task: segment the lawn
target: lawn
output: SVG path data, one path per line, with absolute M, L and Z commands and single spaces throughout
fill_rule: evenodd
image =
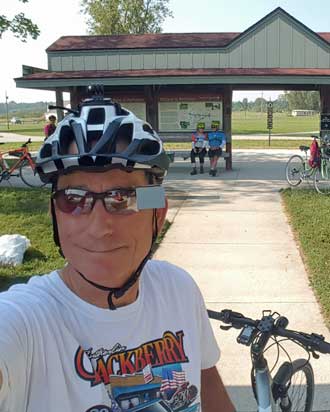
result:
M 31 275 L 38 274 L 47 273 L 57 268 L 63 267 L 64 261 L 60 256 L 54 243 L 52 237 L 52 229 L 51 220 L 48 212 L 49 196 L 50 192 L 49 189 L 28 189 L 0 188 L 0 236 L 6 234 L 20 234 L 29 238 L 31 242 L 31 246 L 25 253 L 23 264 L 15 267 L 6 266 L 0 266 L 0 291 L 7 289 L 10 285 L 21 282 L 26 282 Z M 171 224 L 166 220 L 164 227 L 157 240 L 153 251 L 154 253 Z
M 3 152 L 15 149 L 20 148 L 22 144 L 22 142 L 5 143 L 1 144 L 1 139 L 0 141 L 0 151 Z M 42 144 L 42 142 L 32 142 L 28 145 L 29 151 L 38 151 Z
M 6 124 L 0 124 L 0 133 L 7 133 L 5 132 L 16 133 L 21 135 L 36 136 L 44 136 L 44 134 L 43 129 L 46 123 L 47 122 L 32 123 L 34 122 L 26 122 L 26 123 L 14 125 L 10 124 L 9 127 L 9 131 Z
M 46 273 L 55 268 L 63 266 L 63 260 L 58 253 L 52 239 L 52 230 L 50 218 L 48 214 L 48 209 L 49 189 L 23 189 L 1 188 L 0 193 L 0 235 L 7 234 L 20 234 L 29 238 L 31 242 L 31 247 L 27 250 L 24 260 L 24 264 L 16 267 L 0 267 L 0 290 L 7 289 L 9 285 L 19 282 L 26 281 L 28 276 L 35 274 Z
M 291 116 L 286 113 L 274 113 L 273 118 L 273 126 L 272 133 L 278 134 L 297 133 L 301 135 L 308 134 L 312 131 L 316 131 L 319 130 L 320 122 L 319 116 L 307 116 L 295 117 Z M 267 113 L 251 112 L 232 112 L 232 134 L 268 134 L 267 123 Z M 46 122 L 35 123 L 27 119 L 25 123 L 16 125 L 10 125 L 10 129 L 8 131 L 6 123 L 0 123 L 0 133 L 11 132 L 24 135 L 43 136 L 43 127 L 45 126 Z
M 243 140 L 233 139 L 232 149 L 267 149 L 271 148 L 276 149 L 297 149 L 301 145 L 305 145 L 310 146 L 311 142 L 311 138 L 307 139 L 293 140 L 277 139 L 271 140 L 271 145 L 269 146 L 268 140 Z M 183 142 L 181 143 L 164 143 L 165 149 L 170 151 L 175 149 L 182 150 L 191 150 L 191 142 Z
M 311 285 L 314 290 L 323 310 L 327 324 L 330 325 L 330 252 L 329 244 L 330 240 L 330 197 L 319 195 L 313 190 L 295 190 L 287 189 L 282 192 L 282 198 L 284 202 L 285 208 L 297 240 L 300 245 L 306 267 L 308 272 Z
M 306 116 L 296 117 L 290 116 L 286 113 L 274 113 L 273 118 L 273 126 L 272 133 L 277 134 L 297 133 L 301 135 L 308 134 L 313 131 L 318 131 L 320 127 L 320 121 L 319 116 Z M 232 112 L 232 134 L 268 134 L 267 123 L 267 113 L 247 112 L 245 118 L 245 112 Z

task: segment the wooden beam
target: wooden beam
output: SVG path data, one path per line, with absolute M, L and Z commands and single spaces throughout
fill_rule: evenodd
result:
M 223 93 L 223 130 L 226 136 L 227 141 L 226 146 L 226 152 L 229 153 L 229 157 L 226 160 L 226 170 L 232 170 L 232 86 L 224 86 Z

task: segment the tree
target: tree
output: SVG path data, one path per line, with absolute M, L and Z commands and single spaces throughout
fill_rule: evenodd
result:
M 319 111 L 320 109 L 320 97 L 318 91 L 291 91 L 289 92 L 285 92 L 285 98 L 288 102 L 289 110 L 300 109 L 314 110 Z
M 246 117 L 246 113 L 248 109 L 248 99 L 246 98 L 244 98 L 242 102 L 243 109 L 245 112 L 245 119 Z
M 0 15 L 0 40 L 5 31 L 10 30 L 14 35 L 16 37 L 21 39 L 21 41 L 26 42 L 27 37 L 30 36 L 35 39 L 40 35 L 40 31 L 37 25 L 32 22 L 29 18 L 25 17 L 24 13 L 20 13 L 16 15 L 11 19 L 9 19 L 4 15 Z M 26 4 L 29 0 L 18 0 Z
M 162 31 L 161 25 L 168 16 L 172 17 L 172 13 L 168 6 L 169 0 L 81 0 L 82 12 L 88 16 L 87 24 L 90 34 L 105 35 L 154 33 L 158 33 Z

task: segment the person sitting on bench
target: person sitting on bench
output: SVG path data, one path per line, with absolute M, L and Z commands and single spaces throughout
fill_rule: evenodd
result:
M 209 148 L 210 168 L 209 174 L 216 177 L 217 169 L 216 170 L 218 160 L 221 155 L 226 143 L 226 137 L 223 131 L 219 131 L 219 127 L 220 123 L 219 121 L 212 121 L 211 126 L 212 131 L 208 135 Z
M 198 156 L 200 164 L 200 173 L 204 173 L 204 159 L 207 152 L 206 148 L 207 146 L 207 135 L 208 134 L 204 133 L 205 125 L 202 121 L 197 124 L 197 131 L 192 134 L 192 148 L 190 156 L 192 165 L 192 170 L 190 174 L 195 175 L 197 174 L 196 161 L 196 156 Z

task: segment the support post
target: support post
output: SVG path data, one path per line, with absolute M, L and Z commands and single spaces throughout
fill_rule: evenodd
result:
M 158 86 L 153 85 L 151 86 L 146 86 L 145 85 L 144 90 L 146 105 L 146 119 L 157 132 L 159 131 L 159 124 L 158 109 L 159 93 Z
M 224 86 L 223 91 L 223 130 L 226 136 L 227 141 L 226 144 L 226 152 L 229 153 L 229 157 L 226 160 L 226 170 L 232 170 L 232 124 L 231 126 L 232 118 L 232 86 Z
M 56 95 L 56 106 L 62 106 L 64 105 L 63 98 L 63 94 L 61 90 L 60 89 L 56 89 L 55 93 Z M 57 120 L 60 121 L 64 118 L 63 110 L 59 109 L 57 109 Z

